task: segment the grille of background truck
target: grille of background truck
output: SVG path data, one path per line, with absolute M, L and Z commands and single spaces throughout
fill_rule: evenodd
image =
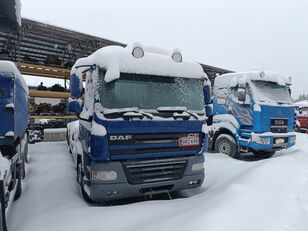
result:
M 127 179 L 129 183 L 133 184 L 137 184 L 150 183 L 160 181 L 174 180 L 182 178 L 186 168 L 187 164 L 187 159 L 168 158 L 170 159 L 160 159 L 141 161 L 135 162 L 137 161 L 130 161 L 122 162 Z
M 271 132 L 276 133 L 287 133 L 288 131 L 288 119 L 274 118 L 272 118 L 271 121 Z

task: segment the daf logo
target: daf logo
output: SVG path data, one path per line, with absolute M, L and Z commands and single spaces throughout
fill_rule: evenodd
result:
M 132 135 L 117 135 L 119 136 L 114 135 L 116 136 L 110 136 L 110 140 L 112 141 L 123 140 L 128 140 L 132 139 Z

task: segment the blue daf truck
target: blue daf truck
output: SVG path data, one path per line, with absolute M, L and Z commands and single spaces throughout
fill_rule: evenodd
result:
M 294 132 L 296 123 L 295 115 L 295 111 L 290 94 L 291 78 L 280 75 L 272 72 L 254 71 L 248 72 L 226 74 L 216 77 L 214 85 L 213 102 L 213 124 L 209 132 L 210 149 L 229 155 L 233 157 L 239 157 L 241 152 L 252 152 L 256 155 L 265 158 L 271 157 L 276 151 L 285 148 L 289 148 L 295 144 L 296 136 Z
M 21 185 L 21 179 L 25 177 L 25 163 L 27 160 L 28 145 L 27 147 L 27 129 L 29 121 L 28 114 L 28 102 L 29 94 L 27 85 L 14 63 L 7 61 L 0 61 L 0 203 L 1 212 L 0 225 L 0 230 L 6 230 L 6 215 L 13 201 L 19 198 L 22 190 Z
M 211 112 L 210 86 L 200 64 L 182 59 L 181 51 L 175 50 L 170 52 L 136 43 L 127 47 L 111 46 L 102 48 L 88 57 L 77 60 L 71 71 L 70 88 L 72 97 L 69 103 L 70 110 L 78 114 L 77 129 L 69 129 L 69 144 L 73 153 L 77 172 L 77 178 L 83 197 L 88 201 L 109 201 L 123 198 L 170 192 L 197 187 L 201 185 L 204 179 L 204 158 L 203 154 L 207 148 L 207 136 L 205 125 L 207 117 L 205 112 Z M 82 79 L 86 79 L 83 92 Z M 77 145 L 72 148 L 71 141 Z

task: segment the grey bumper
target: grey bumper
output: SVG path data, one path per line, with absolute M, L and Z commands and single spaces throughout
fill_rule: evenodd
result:
M 118 161 L 109 162 L 105 163 L 97 162 L 92 162 L 90 169 L 95 170 L 102 170 L 106 171 L 111 170 L 116 171 L 118 176 L 117 180 L 111 181 L 101 181 L 97 182 L 93 181 L 88 181 L 86 187 L 90 198 L 95 201 L 105 201 L 121 199 L 125 198 L 142 196 L 152 194 L 156 194 L 160 193 L 177 191 L 179 190 L 193 188 L 201 186 L 204 180 L 204 170 L 201 170 L 193 172 L 192 169 L 192 165 L 198 163 L 204 163 L 204 155 L 196 155 L 198 156 L 176 158 L 178 161 L 183 159 L 187 160 L 187 164 L 184 173 L 182 177 L 178 179 L 166 180 L 152 182 L 139 184 L 131 184 L 127 179 L 123 166 L 122 162 Z

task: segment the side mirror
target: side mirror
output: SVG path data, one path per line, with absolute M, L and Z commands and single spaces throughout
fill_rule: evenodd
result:
M 238 88 L 237 92 L 238 96 L 238 101 L 244 103 L 246 99 L 246 89 L 244 88 Z
M 82 93 L 82 90 L 80 80 L 78 76 L 75 73 L 71 75 L 70 80 L 70 88 L 71 96 L 75 98 L 80 98 Z
M 75 100 L 69 99 L 69 106 L 68 108 L 70 112 L 74 112 L 78 115 L 81 113 L 82 109 L 82 108 L 78 100 Z
M 204 85 L 203 89 L 204 97 L 204 101 L 206 105 L 209 104 L 211 104 L 211 86 L 207 84 L 205 85 Z
M 290 87 L 288 87 L 288 91 L 290 96 L 291 96 L 292 92 Z

